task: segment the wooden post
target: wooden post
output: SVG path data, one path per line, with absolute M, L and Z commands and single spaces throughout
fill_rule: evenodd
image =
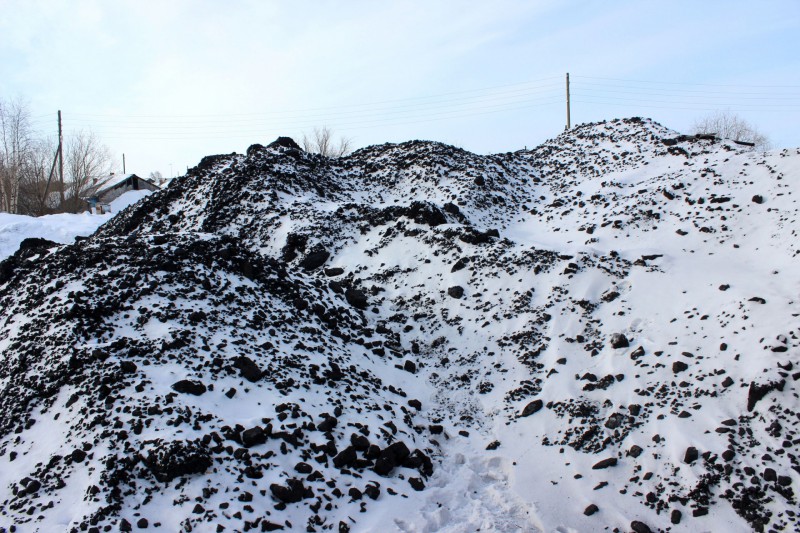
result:
M 58 125 L 59 147 L 58 145 L 59 163 L 60 191 L 61 209 L 65 208 L 64 182 L 63 169 L 63 142 L 62 119 L 61 110 L 58 110 Z
M 571 128 L 570 107 L 570 90 L 569 73 L 566 73 L 566 125 L 565 130 L 569 130 Z

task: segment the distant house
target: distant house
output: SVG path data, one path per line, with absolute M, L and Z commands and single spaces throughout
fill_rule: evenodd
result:
M 110 211 L 109 205 L 113 201 L 126 192 L 134 190 L 142 190 L 157 191 L 161 188 L 152 181 L 140 177 L 135 174 L 129 174 L 124 176 L 112 184 L 96 192 L 92 197 L 88 198 L 89 208 L 90 212 L 104 213 Z

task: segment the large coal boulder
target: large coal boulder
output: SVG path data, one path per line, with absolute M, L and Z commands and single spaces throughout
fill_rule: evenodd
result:
M 312 271 L 318 268 L 324 264 L 330 256 L 329 252 L 320 246 L 316 246 L 310 253 L 306 255 L 300 263 L 301 268 L 307 271 Z
M 300 150 L 301 148 L 292 138 L 285 136 L 280 136 L 274 141 L 267 145 L 268 148 L 286 148 Z
M 238 356 L 232 365 L 239 370 L 241 376 L 251 382 L 257 382 L 262 378 L 263 372 L 259 366 L 251 359 L 245 356 Z
M 625 335 L 621 333 L 615 333 L 610 336 L 610 342 L 611 346 L 615 349 L 624 348 L 629 346 L 629 341 Z
M 368 302 L 366 294 L 361 290 L 352 288 L 348 288 L 345 292 L 345 298 L 350 305 L 358 309 L 366 309 Z
M 199 396 L 205 393 L 207 389 L 203 383 L 198 381 L 185 379 L 177 382 L 170 387 L 177 392 Z

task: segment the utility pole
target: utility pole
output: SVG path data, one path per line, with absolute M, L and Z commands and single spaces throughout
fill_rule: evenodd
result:
M 58 129 L 59 145 L 58 150 L 59 158 L 59 162 L 60 192 L 61 208 L 63 209 L 65 206 L 64 184 L 63 167 L 63 142 L 62 119 L 61 110 L 58 110 Z
M 570 107 L 570 90 L 569 73 L 566 73 L 566 125 L 565 130 L 569 130 L 571 128 Z
M 126 175 L 126 166 L 125 159 L 125 155 L 123 152 L 122 156 L 123 168 L 123 175 Z

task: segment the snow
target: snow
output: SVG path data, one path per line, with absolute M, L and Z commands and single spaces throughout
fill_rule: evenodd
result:
M 86 212 L 75 214 L 58 214 L 35 217 L 0 212 L 0 260 L 14 254 L 23 240 L 27 238 L 41 238 L 64 244 L 71 244 L 77 236 L 89 236 L 101 225 L 111 219 L 113 216 L 151 193 L 151 190 L 127 191 L 110 204 L 110 213 L 99 215 L 90 214 Z

